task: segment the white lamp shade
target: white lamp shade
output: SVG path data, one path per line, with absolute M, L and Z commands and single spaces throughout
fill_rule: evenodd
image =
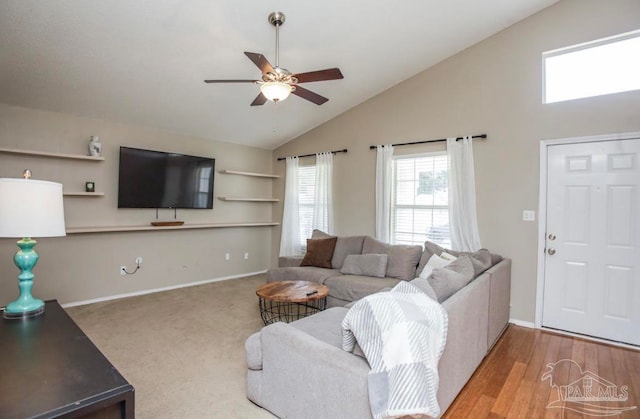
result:
M 53 182 L 27 179 L 5 178 L 0 178 L 0 237 L 15 238 L 34 237 L 32 238 L 62 236 L 66 235 L 65 227 L 62 184 Z
M 260 85 L 260 89 L 262 94 L 268 99 L 275 102 L 286 99 L 292 91 L 292 86 L 286 83 L 280 82 L 265 82 Z

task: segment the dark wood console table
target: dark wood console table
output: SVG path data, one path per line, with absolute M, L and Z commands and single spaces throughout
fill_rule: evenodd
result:
M 89 339 L 55 300 L 46 302 L 44 314 L 38 317 L 23 319 L 0 319 L 0 418 L 134 418 L 134 389 Z

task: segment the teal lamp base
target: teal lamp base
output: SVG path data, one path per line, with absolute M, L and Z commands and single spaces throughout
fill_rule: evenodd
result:
M 21 271 L 18 277 L 20 294 L 18 299 L 7 304 L 3 313 L 3 318 L 10 319 L 32 317 L 40 315 L 44 312 L 45 308 L 44 301 L 34 298 L 31 293 L 34 275 L 31 271 L 38 261 L 38 253 L 33 249 L 38 242 L 29 238 L 23 238 L 16 243 L 20 249 L 14 256 L 14 263 Z

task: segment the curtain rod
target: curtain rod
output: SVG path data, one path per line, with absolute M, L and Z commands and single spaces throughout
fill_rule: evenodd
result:
M 392 146 L 401 146 L 410 145 L 421 144 L 439 142 L 444 142 L 448 140 L 445 137 L 444 139 L 428 140 L 402 143 L 392 144 Z M 476 139 L 478 138 L 485 139 L 487 138 L 487 134 L 481 134 L 479 135 L 475 135 L 471 136 L 471 138 Z M 371 144 L 370 149 L 376 149 L 378 145 L 372 145 Z M 466 137 L 456 137 L 456 141 L 458 141 L 463 139 Z
M 296 157 L 300 158 L 303 157 L 307 157 L 314 156 L 320 153 L 311 153 L 313 154 L 309 154 L 294 156 L 288 156 L 291 157 Z M 330 151 L 330 153 L 335 154 L 344 152 L 344 153 L 348 152 L 348 149 L 341 149 L 343 150 L 338 150 Z M 284 160 L 289 157 L 280 157 L 276 159 L 279 161 Z

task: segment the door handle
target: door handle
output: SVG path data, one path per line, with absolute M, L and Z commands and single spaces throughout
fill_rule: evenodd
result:
M 557 251 L 553 248 L 549 248 L 547 252 L 548 252 L 549 255 L 554 255 L 556 252 Z
M 555 234 L 552 233 L 548 235 L 548 239 L 552 241 L 557 239 L 556 238 Z

